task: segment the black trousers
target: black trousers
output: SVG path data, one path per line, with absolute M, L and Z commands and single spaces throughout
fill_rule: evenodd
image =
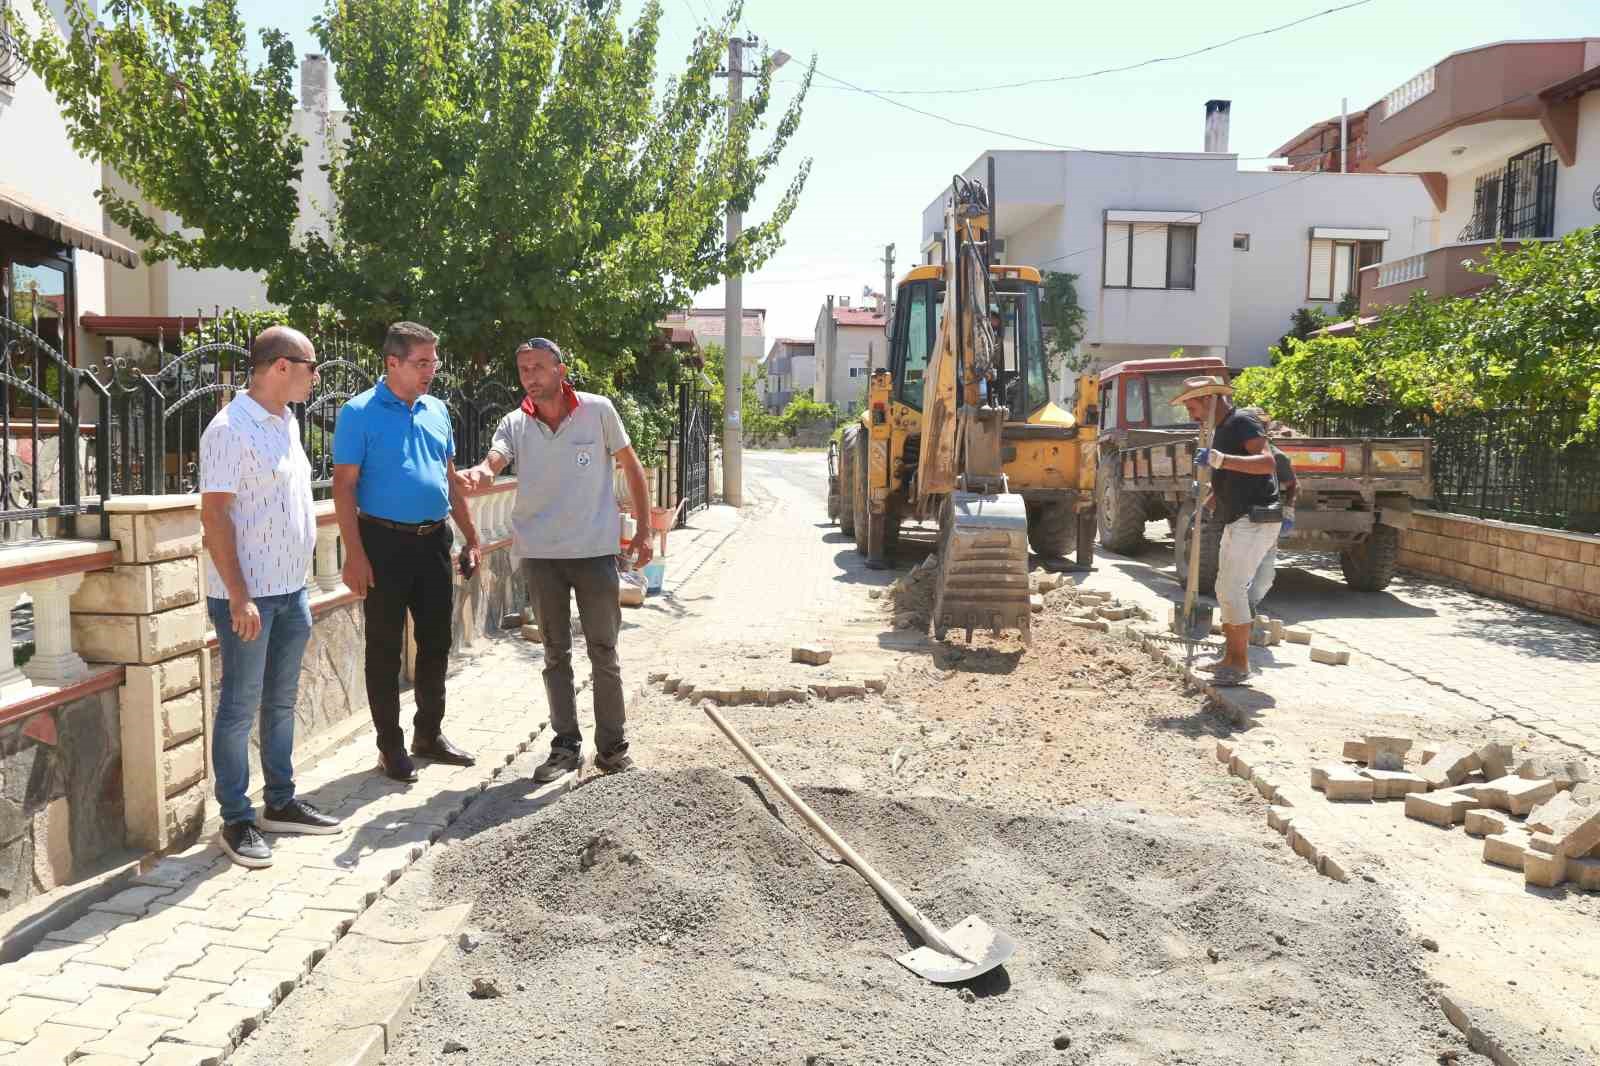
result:
M 414 739 L 431 740 L 439 735 L 445 710 L 445 680 L 452 637 L 453 583 L 450 553 L 454 538 L 448 524 L 424 536 L 391 529 L 362 518 L 360 525 L 362 544 L 373 569 L 374 582 L 365 599 L 365 683 L 379 751 L 403 748 L 406 739 L 399 723 L 399 695 L 406 615 L 410 613 L 416 642 Z

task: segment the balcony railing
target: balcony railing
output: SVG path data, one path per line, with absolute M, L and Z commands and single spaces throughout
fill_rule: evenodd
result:
M 1388 307 L 1406 303 L 1415 291 L 1425 291 L 1430 298 L 1440 299 L 1473 295 L 1494 284 L 1494 276 L 1475 268 L 1493 248 L 1513 251 L 1528 241 L 1496 240 L 1460 242 L 1402 258 L 1374 264 L 1360 269 L 1361 317 L 1371 316 Z
M 1548 238 L 1553 235 L 1555 194 L 1558 163 L 1550 144 L 1542 144 L 1511 157 L 1503 168 L 1480 176 L 1475 180 L 1473 217 L 1458 235 L 1459 241 L 1478 241 L 1496 239 Z
M 1425 97 L 1435 90 L 1435 67 L 1429 67 L 1387 94 L 1384 98 L 1384 119 L 1389 118 Z
M 1377 287 L 1381 288 L 1418 280 L 1427 276 L 1427 256 L 1423 253 L 1376 265 Z

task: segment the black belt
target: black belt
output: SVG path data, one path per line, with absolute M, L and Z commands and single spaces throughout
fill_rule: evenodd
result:
M 421 523 L 402 523 L 382 518 L 366 513 L 360 513 L 359 518 L 363 521 L 367 521 L 383 527 L 401 532 L 420 536 L 424 536 L 434 532 L 445 525 L 445 519 Z

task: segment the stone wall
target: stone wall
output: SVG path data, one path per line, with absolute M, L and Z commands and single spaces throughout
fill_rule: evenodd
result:
M 1453 579 L 1480 593 L 1600 625 L 1600 537 L 1429 511 L 1413 512 L 1411 528 L 1402 533 L 1399 563 L 1407 569 Z
M 125 849 L 120 735 L 117 692 L 113 688 L 0 726 L 0 911 L 10 910 L 31 898 L 93 872 L 106 858 Z

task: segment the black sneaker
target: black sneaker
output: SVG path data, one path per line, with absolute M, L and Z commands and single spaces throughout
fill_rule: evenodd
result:
M 248 868 L 264 868 L 272 865 L 272 851 L 252 820 L 224 824 L 219 836 L 219 844 L 235 863 Z
M 608 756 L 597 755 L 595 759 L 595 767 L 605 773 L 615 773 L 628 771 L 636 768 L 636 763 L 624 748 L 624 750 Z
M 581 749 L 567 747 L 563 745 L 553 745 L 547 759 L 534 770 L 533 780 L 541 784 L 556 780 L 565 774 L 578 768 L 581 762 Z
M 342 828 L 338 820 L 320 811 L 308 802 L 295 797 L 282 807 L 266 807 L 259 821 L 260 828 L 270 832 L 290 834 L 335 834 Z

